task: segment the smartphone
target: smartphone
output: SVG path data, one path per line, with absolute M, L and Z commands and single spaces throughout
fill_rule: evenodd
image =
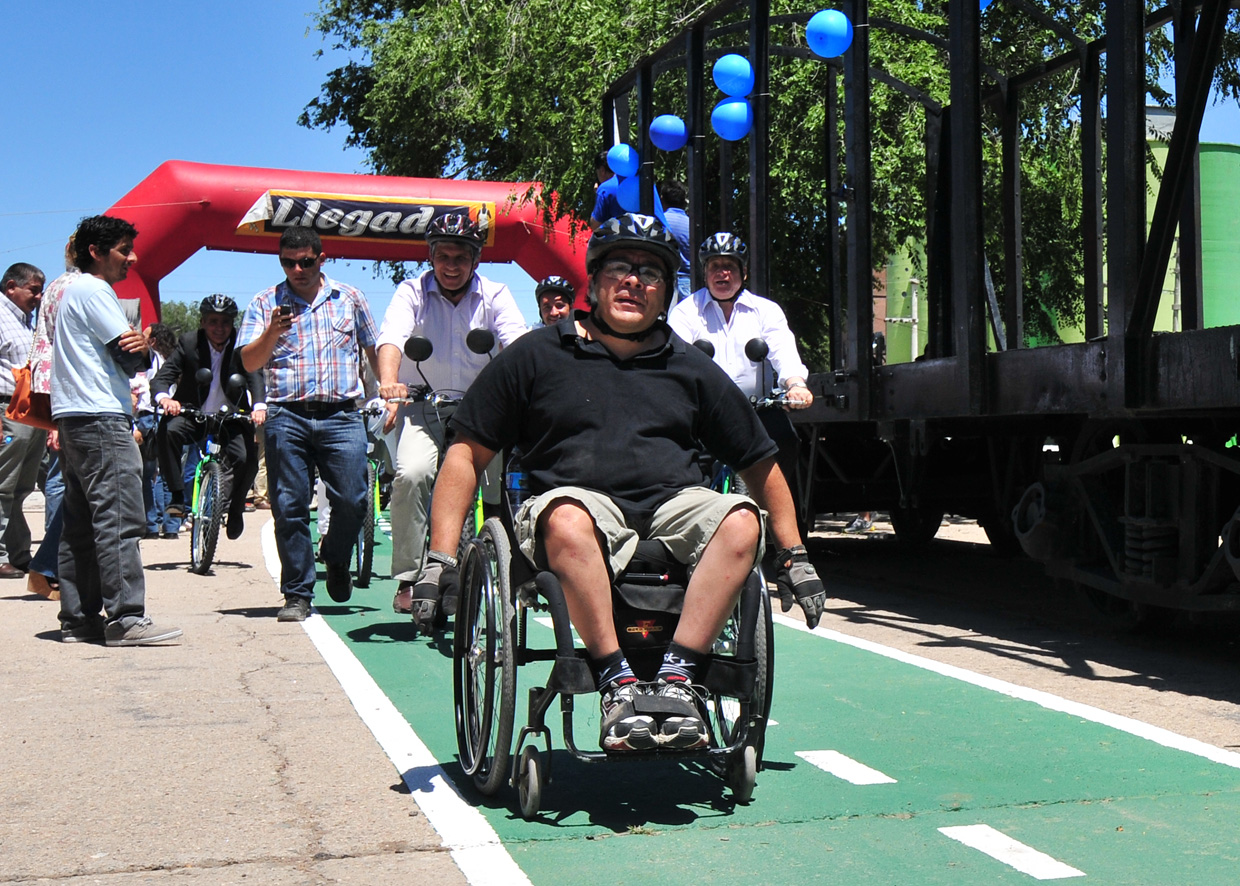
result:
M 278 306 L 277 313 L 281 316 L 291 316 L 294 312 L 292 305 L 286 303 Z

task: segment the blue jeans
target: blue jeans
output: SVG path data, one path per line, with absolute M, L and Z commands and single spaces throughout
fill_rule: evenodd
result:
M 314 494 L 313 478 L 316 468 L 325 485 L 332 513 L 329 531 L 321 543 L 324 562 L 333 565 L 348 565 L 365 515 L 366 483 L 366 434 L 362 416 L 355 412 L 311 413 L 295 405 L 269 404 L 267 421 L 264 426 L 266 463 L 278 553 L 281 564 L 281 594 L 312 598 L 315 581 L 315 563 L 310 527 L 310 507 Z
M 44 537 L 30 563 L 30 570 L 41 573 L 51 579 L 55 579 L 58 573 L 58 549 L 63 526 L 62 505 L 64 490 L 64 482 L 61 470 L 61 460 L 59 451 L 51 451 L 47 473 L 44 483 L 45 519 Z
M 166 515 L 166 509 L 171 500 L 171 495 L 162 475 L 157 472 L 158 461 L 153 459 L 144 462 L 144 502 L 146 509 L 147 533 L 154 533 L 162 530 L 165 535 L 172 535 L 179 531 L 182 519 Z

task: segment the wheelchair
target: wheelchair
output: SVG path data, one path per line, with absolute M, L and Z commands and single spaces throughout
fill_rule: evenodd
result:
M 656 759 L 696 762 L 724 778 L 736 803 L 750 802 L 761 763 L 772 692 L 774 653 L 771 606 L 760 564 L 752 571 L 696 685 L 703 692 L 697 705 L 710 734 L 709 744 L 699 749 L 607 752 L 579 748 L 574 735 L 574 700 L 577 695 L 597 696 L 596 685 L 583 650 L 577 650 L 563 592 L 553 572 L 535 570 L 516 547 L 512 519 L 516 509 L 506 494 L 498 516 L 489 517 L 466 549 L 461 565 L 461 595 L 456 613 L 453 656 L 455 724 L 461 766 L 483 795 L 496 795 L 505 785 L 517 788 L 519 811 L 529 820 L 539 813 L 545 786 L 551 781 L 551 734 L 545 719 L 558 696 L 565 744 L 574 757 L 585 762 L 624 762 Z M 613 581 L 613 608 L 620 645 L 639 680 L 652 683 L 676 628 L 687 581 L 685 566 L 673 560 L 660 541 L 642 540 L 629 567 Z M 517 704 L 517 675 L 522 664 L 551 661 L 546 685 L 529 688 L 526 723 L 514 734 Z M 549 612 L 554 632 L 554 646 L 532 647 L 527 629 L 531 612 Z M 653 696 L 638 696 L 646 700 L 655 714 L 660 700 Z

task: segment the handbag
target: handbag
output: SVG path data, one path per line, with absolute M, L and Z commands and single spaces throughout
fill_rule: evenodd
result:
M 29 364 L 25 366 L 11 369 L 15 383 L 15 388 L 5 412 L 5 418 L 24 424 L 50 431 L 55 430 L 56 426 L 52 419 L 49 394 L 31 391 L 31 372 Z

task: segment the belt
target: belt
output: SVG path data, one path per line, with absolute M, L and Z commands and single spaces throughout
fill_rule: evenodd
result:
M 294 402 L 281 402 L 275 404 L 296 414 L 309 415 L 321 415 L 337 413 L 343 411 L 353 411 L 356 407 L 356 402 L 352 399 L 338 401 L 316 401 Z

